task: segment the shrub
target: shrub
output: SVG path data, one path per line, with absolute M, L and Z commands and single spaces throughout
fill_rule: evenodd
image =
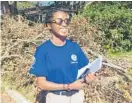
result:
M 108 1 L 106 2 L 94 2 L 90 5 L 86 5 L 84 8 L 83 12 L 80 14 L 82 15 L 86 18 L 87 18 L 89 22 L 93 25 L 96 25 L 98 28 L 98 34 L 101 33 L 101 36 L 98 38 L 102 38 L 100 40 L 102 47 L 106 49 L 114 52 L 121 51 L 128 51 L 132 50 L 132 6 L 132 2 L 122 2 Z

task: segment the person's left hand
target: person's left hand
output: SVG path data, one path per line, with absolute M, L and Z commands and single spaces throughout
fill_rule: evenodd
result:
M 85 82 L 88 83 L 93 82 L 91 81 L 95 80 L 96 76 L 95 77 L 95 73 L 89 73 L 85 78 Z

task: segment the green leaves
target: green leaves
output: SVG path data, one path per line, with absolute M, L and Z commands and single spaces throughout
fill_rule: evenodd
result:
M 104 39 L 103 38 L 101 42 L 100 40 L 101 45 L 106 48 L 108 45 L 110 46 L 109 49 L 113 49 L 115 52 L 118 51 L 128 51 L 132 50 L 132 6 L 132 2 L 126 2 L 116 1 L 118 2 L 112 1 L 108 1 L 104 2 L 94 2 L 93 4 L 89 5 L 87 5 L 84 9 L 83 13 L 80 15 L 82 15 L 89 20 L 89 21 L 92 25 L 96 25 L 98 26 L 98 30 L 102 32 L 102 37 L 103 35 Z

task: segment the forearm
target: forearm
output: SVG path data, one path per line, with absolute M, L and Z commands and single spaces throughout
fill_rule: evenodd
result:
M 42 77 L 43 78 L 40 77 L 38 78 L 37 79 L 37 83 L 38 87 L 42 89 L 43 90 L 67 90 L 66 85 L 67 84 L 59 84 L 48 81 Z
M 46 80 L 46 78 L 40 77 L 38 78 L 37 79 L 38 87 L 42 89 L 43 90 L 78 90 L 82 88 L 83 86 L 82 82 L 80 81 L 82 80 L 78 80 L 70 84 L 59 84 L 51 82 Z
M 38 85 L 42 90 L 64 90 L 65 89 L 64 85 L 65 86 L 64 84 L 59 84 L 47 81 L 43 81 L 45 82 L 39 82 Z

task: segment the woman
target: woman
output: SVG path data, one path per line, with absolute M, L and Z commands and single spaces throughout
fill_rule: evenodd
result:
M 67 39 L 66 38 L 68 34 L 68 28 L 70 21 L 70 17 L 67 11 L 63 9 L 59 8 L 61 9 L 56 9 L 52 10 L 47 13 L 45 22 L 50 31 L 52 35 L 52 38 L 51 38 L 38 47 L 37 47 L 34 57 L 35 55 L 35 61 L 31 68 L 30 73 L 36 75 L 37 79 L 38 87 L 42 89 L 43 90 L 47 91 L 46 99 L 46 103 L 83 103 L 84 97 L 83 87 L 84 85 L 84 80 L 82 79 L 76 80 L 77 74 L 79 69 L 88 64 L 88 60 L 85 55 L 81 49 L 76 43 L 71 41 Z M 90 73 L 87 77 L 86 75 L 86 80 L 87 82 L 92 80 L 95 78 L 94 74 Z

